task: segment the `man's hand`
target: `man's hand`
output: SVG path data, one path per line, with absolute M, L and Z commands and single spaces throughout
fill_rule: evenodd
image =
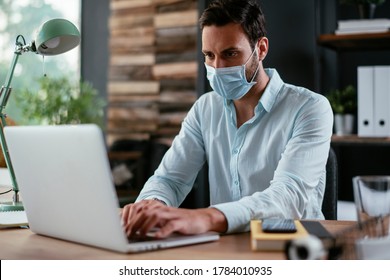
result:
M 227 229 L 227 222 L 225 216 L 218 210 L 214 208 L 190 209 L 184 209 L 171 207 L 167 206 L 160 202 L 155 200 L 144 200 L 136 203 L 127 205 L 123 208 L 122 215 L 122 221 L 125 231 L 128 236 L 133 236 L 137 235 L 144 236 L 152 229 L 156 228 L 155 237 L 160 238 L 164 238 L 175 232 L 188 235 L 193 234 L 198 234 L 210 231 L 214 231 L 224 233 Z

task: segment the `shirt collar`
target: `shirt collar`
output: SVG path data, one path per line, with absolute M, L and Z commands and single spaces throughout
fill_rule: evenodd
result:
M 266 68 L 265 71 L 267 75 L 268 75 L 270 79 L 266 87 L 264 92 L 261 97 L 259 101 L 259 106 L 254 110 L 259 110 L 263 108 L 268 112 L 270 112 L 275 102 L 277 96 L 284 82 L 283 81 L 279 75 L 276 69 L 270 68 Z M 230 100 L 224 99 L 224 104 L 226 108 L 229 108 L 229 106 L 234 101 Z
M 264 109 L 268 112 L 270 112 L 276 100 L 276 98 L 283 84 L 283 82 L 278 73 L 275 69 L 274 69 L 269 68 L 265 69 L 266 74 L 270 77 L 270 79 L 266 87 L 264 92 L 261 97 L 259 101 Z

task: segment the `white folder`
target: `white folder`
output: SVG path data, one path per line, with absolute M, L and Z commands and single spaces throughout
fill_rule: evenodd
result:
M 376 137 L 388 137 L 390 134 L 390 115 L 389 111 L 390 99 L 389 95 L 390 93 L 390 70 L 389 66 L 375 66 L 374 69 L 374 128 L 374 132 Z
M 358 69 L 358 136 L 363 137 L 371 137 L 375 136 L 374 129 L 374 73 L 374 67 L 370 66 L 359 66 Z

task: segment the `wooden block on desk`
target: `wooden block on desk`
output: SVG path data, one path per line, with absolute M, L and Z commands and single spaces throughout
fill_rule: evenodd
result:
M 297 231 L 293 233 L 267 233 L 262 231 L 261 220 L 252 220 L 250 225 L 251 229 L 251 246 L 252 250 L 257 251 L 280 251 L 284 250 L 287 243 L 289 241 L 307 236 L 308 236 L 308 232 L 298 220 L 295 221 L 295 226 L 296 224 Z

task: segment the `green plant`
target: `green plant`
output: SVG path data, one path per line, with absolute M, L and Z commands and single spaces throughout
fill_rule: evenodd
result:
M 39 92 L 34 92 L 27 88 L 22 90 L 15 95 L 15 100 L 17 105 L 20 109 L 24 122 L 30 123 L 55 125 L 60 124 L 69 124 L 94 123 L 102 127 L 103 125 L 103 119 L 105 102 L 98 96 L 98 92 L 90 83 L 83 81 L 71 83 L 69 79 L 65 77 L 55 78 L 55 79 L 44 77 L 38 79 L 40 86 Z
M 337 90 L 331 90 L 326 96 L 328 99 L 331 105 L 334 114 L 355 114 L 357 109 L 357 93 L 355 89 L 352 85 L 348 85 L 348 86 L 341 90 L 335 89 Z
M 387 0 L 340 0 L 340 3 L 343 4 L 374 4 L 378 5 L 382 4 Z

